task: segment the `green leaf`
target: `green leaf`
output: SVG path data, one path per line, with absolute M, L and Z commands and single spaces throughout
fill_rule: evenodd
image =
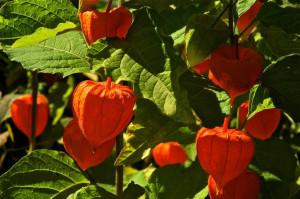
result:
M 259 112 L 263 111 L 263 110 L 276 108 L 273 103 L 272 99 L 269 97 L 269 93 L 267 89 L 262 87 L 260 84 L 256 84 L 250 91 L 249 98 L 249 102 L 248 119 L 249 119 Z
M 7 119 L 11 117 L 10 114 L 10 106 L 11 104 L 14 100 L 15 99 L 21 95 L 17 95 L 13 93 L 10 94 L 6 95 L 0 99 L 0 124 Z
M 67 22 L 65 23 L 60 23 L 56 28 L 52 29 L 41 27 L 36 30 L 33 34 L 24 36 L 14 42 L 11 48 L 17 48 L 34 44 L 36 44 L 49 38 L 54 37 L 59 33 L 66 30 L 75 28 L 77 26 L 73 23 L 71 22 Z
M 134 22 L 129 32 L 125 41 L 115 40 L 110 40 L 110 45 L 119 48 L 112 53 L 110 58 L 104 61 L 103 65 L 117 69 L 113 71 L 114 78 L 120 80 L 126 80 L 134 83 L 135 94 L 140 98 L 148 99 L 154 102 L 163 114 L 164 114 L 176 121 L 188 124 L 193 123 L 194 119 L 188 103 L 187 93 L 179 84 L 178 79 L 185 69 L 184 64 L 176 54 L 171 38 L 164 35 L 159 32 L 156 23 L 157 16 L 149 8 L 144 8 L 134 12 L 135 18 Z M 152 18 L 154 14 L 156 17 Z
M 49 92 L 48 98 L 49 100 L 49 104 L 50 114 L 53 118 L 52 125 L 54 125 L 60 120 L 63 115 L 65 109 L 68 104 L 74 88 L 74 79 L 73 77 L 69 77 L 66 82 L 55 82 L 50 88 L 48 92 Z
M 270 92 L 270 96 L 271 96 L 276 107 L 281 108 L 288 112 L 293 118 L 296 122 L 300 122 L 300 78 L 299 80 L 300 72 L 300 54 L 287 55 L 289 56 L 282 57 L 272 64 L 267 67 L 263 73 L 262 78 L 262 86 L 268 88 Z
M 228 37 L 228 29 L 225 23 L 221 20 L 216 21 L 218 17 L 214 16 L 201 14 L 202 15 L 196 15 L 191 18 L 186 28 L 185 42 L 186 46 L 186 53 L 187 61 L 190 68 L 200 63 L 206 59 L 210 55 L 212 51 L 220 45 L 225 42 Z
M 118 197 L 112 194 L 99 186 L 95 185 L 89 185 L 91 186 L 83 187 L 74 193 L 69 195 L 67 198 L 68 199 L 118 199 Z
M 259 25 L 258 27 L 262 35 L 264 40 L 266 43 L 268 48 L 271 52 L 273 56 L 278 57 L 295 53 L 300 53 L 300 35 L 298 34 L 289 34 L 284 31 L 280 28 L 275 26 L 264 27 L 263 25 Z
M 131 182 L 127 187 L 124 192 L 123 199 L 137 199 L 142 195 L 146 192 L 145 191 L 142 187 L 138 185 L 133 182 Z
M 19 160 L 13 167 L 0 177 L 0 198 L 11 199 L 44 199 L 54 198 L 56 199 L 63 198 L 78 189 L 90 183 L 84 175 L 82 171 L 77 167 L 72 159 L 62 152 L 42 149 L 43 150 L 37 150 Z
M 272 25 L 277 26 L 284 30 L 287 33 L 300 33 L 300 8 L 296 8 L 288 7 L 283 8 L 273 2 L 267 2 L 265 3 L 264 3 L 259 12 L 257 16 L 257 19 L 265 26 L 270 26 Z
M 135 118 L 132 124 L 128 126 L 128 128 L 125 136 L 127 137 L 126 143 L 116 161 L 115 165 L 128 165 L 136 162 L 142 159 L 144 152 L 148 149 L 155 146 L 155 145 L 168 139 L 169 136 L 173 133 L 179 128 L 179 124 L 175 122 L 169 118 L 161 114 L 157 108 L 152 102 L 148 100 L 143 100 L 141 99 L 137 101 L 137 107 L 135 113 Z
M 254 158 L 252 163 L 262 172 L 268 172 L 285 182 L 292 182 L 295 178 L 296 160 L 294 152 L 288 144 L 283 141 L 276 139 L 271 138 L 265 141 L 256 140 L 255 147 L 255 153 Z
M 183 199 L 192 198 L 199 192 L 206 187 L 207 183 L 207 174 L 201 169 L 199 164 L 196 161 L 191 167 L 185 168 L 181 165 L 173 165 L 161 167 L 154 171 L 149 180 L 149 182 L 146 188 L 146 194 L 149 199 L 156 199 L 160 198 L 167 199 Z
M 190 104 L 197 115 L 201 120 L 203 126 L 208 127 L 214 127 L 222 124 L 224 116 L 229 113 L 230 107 L 229 100 L 229 96 L 223 91 L 219 90 L 207 79 L 205 77 L 196 75 L 190 72 L 186 72 L 181 78 L 181 82 L 183 86 L 187 89 Z
M 61 73 L 65 76 L 75 73 L 84 72 L 88 72 L 90 68 L 90 64 L 88 60 L 87 55 L 88 48 L 86 43 L 83 37 L 82 33 L 73 31 L 72 32 L 68 32 L 49 39 L 37 44 L 32 45 L 18 48 L 13 48 L 5 50 L 11 60 L 15 61 L 20 62 L 25 69 L 30 70 L 47 73 Z
M 33 33 L 37 28 L 41 27 L 50 28 L 54 28 L 60 23 L 68 21 L 78 23 L 77 11 L 70 1 L 66 0 L 59 0 L 61 1 L 53 0 L 14 0 L 5 4 L 2 10 L 3 16 L 0 16 L 0 33 L 1 31 L 0 41 L 8 43 L 25 35 Z
M 257 0 L 239 0 L 238 2 L 237 0 L 236 8 L 238 15 L 239 16 L 240 16 L 250 9 L 256 1 Z

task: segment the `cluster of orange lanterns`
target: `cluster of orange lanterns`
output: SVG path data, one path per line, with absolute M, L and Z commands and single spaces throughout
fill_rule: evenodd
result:
M 196 137 L 196 144 L 198 160 L 204 170 L 209 173 L 208 184 L 209 194 L 212 199 L 254 199 L 258 197 L 260 188 L 260 179 L 254 172 L 248 170 L 248 166 L 253 157 L 255 149 L 252 137 L 263 140 L 270 138 L 278 126 L 281 116 L 281 111 L 276 108 L 264 110 L 246 120 L 250 103 L 244 102 L 238 109 L 240 123 L 245 123 L 243 131 L 229 128 L 230 119 L 226 116 L 223 126 L 212 128 L 201 128 Z M 109 76 L 105 82 L 84 81 L 78 84 L 73 93 L 72 108 L 74 118 L 65 128 L 63 138 L 65 149 L 83 170 L 96 165 L 105 160 L 111 153 L 115 144 L 115 139 L 129 124 L 133 116 L 133 109 L 136 99 L 133 91 L 130 87 L 114 83 Z M 256 83 L 262 71 L 263 65 L 263 57 L 252 49 L 225 45 L 214 51 L 209 59 L 195 67 L 194 71 L 200 75 L 208 72 L 210 80 L 223 89 L 230 95 L 232 104 L 236 97 L 245 93 Z M 105 12 L 101 12 L 92 9 L 92 5 L 99 2 L 90 0 L 79 14 L 82 27 L 87 43 L 91 44 L 100 38 L 109 37 L 115 37 L 125 39 L 132 22 L 132 16 L 126 7 L 111 9 L 111 0 Z M 15 99 L 11 106 L 11 117 L 18 129 L 31 139 L 32 123 L 32 95 L 25 95 Z M 180 144 L 176 142 L 159 143 L 152 151 L 152 155 L 157 165 L 162 166 L 185 163 L 188 158 Z M 37 123 L 35 135 L 39 136 L 46 127 L 48 119 L 48 102 L 44 95 L 39 94 L 37 98 Z M 244 29 L 256 15 L 261 5 L 259 1 L 247 12 L 241 16 L 237 24 L 240 29 Z M 251 27 L 246 34 L 251 33 Z

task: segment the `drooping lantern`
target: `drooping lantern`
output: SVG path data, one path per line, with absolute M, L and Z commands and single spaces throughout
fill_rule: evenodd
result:
M 215 181 L 211 175 L 209 176 L 208 181 L 208 187 L 210 199 L 257 199 L 259 195 L 260 189 L 260 178 L 254 172 L 247 170 L 239 176 L 235 178 L 226 184 L 222 189 L 223 190 L 219 190 L 217 185 Z
M 85 170 L 91 167 L 98 165 L 111 155 L 113 148 L 115 144 L 115 140 L 114 138 L 110 140 L 107 141 L 99 146 L 95 147 L 91 145 L 83 135 L 81 130 L 76 120 L 72 120 L 65 128 L 63 138 L 64 146 L 67 152 L 77 163 L 81 169 Z
M 17 128 L 23 133 L 30 139 L 31 139 L 32 133 L 32 108 L 33 104 L 32 100 L 32 96 L 31 94 L 27 94 L 19 97 L 13 101 L 10 107 L 10 113 L 13 121 Z M 36 124 L 35 135 L 36 137 L 42 134 L 47 124 L 48 120 L 49 111 L 47 98 L 44 95 L 38 94 L 37 98 L 36 119 Z
M 116 84 L 109 79 L 105 82 L 96 82 L 88 80 L 78 84 L 73 93 L 73 99 L 72 104 L 74 117 L 78 120 L 79 126 L 85 138 L 94 146 L 100 146 L 105 142 L 114 138 L 126 128 L 133 116 L 133 109 L 136 99 L 133 90 L 127 86 Z
M 259 78 L 263 68 L 263 60 L 262 56 L 252 49 L 248 48 L 240 47 L 238 49 L 238 58 L 237 56 L 236 47 L 231 45 L 225 45 L 215 50 L 214 50 L 211 56 L 210 62 L 209 79 L 214 83 L 222 88 L 227 91 L 230 96 L 232 101 L 238 96 L 243 94 L 250 90 L 250 89 L 256 82 Z
M 183 164 L 187 159 L 187 158 L 186 154 L 181 145 L 177 142 L 164 142 L 166 143 L 161 143 L 155 146 L 152 151 L 152 155 L 157 165 L 162 166 L 164 166 L 174 164 Z
M 247 169 L 248 165 L 252 158 L 254 153 L 254 144 L 251 138 L 245 133 L 241 131 L 234 129 L 228 129 L 225 127 L 216 127 L 212 129 L 208 128 L 201 128 L 198 133 L 196 139 L 197 154 L 198 160 L 204 170 L 211 175 L 212 175 L 219 187 L 220 188 L 224 187 L 227 183 L 238 176 L 242 173 Z M 225 118 L 224 126 L 228 125 L 227 123 Z
M 97 40 L 103 38 L 113 38 L 115 37 L 121 39 L 125 39 L 130 28 L 132 24 L 132 15 L 130 11 L 125 7 L 120 7 L 111 9 L 110 6 L 112 5 L 108 5 L 108 7 L 105 12 L 100 12 L 97 10 L 90 10 L 84 11 L 79 13 L 80 23 L 81 21 L 81 27 L 87 42 L 91 44 Z
M 281 119 L 281 110 L 277 108 L 273 108 L 269 109 L 266 109 L 261 111 L 257 113 L 247 121 L 244 127 L 249 134 L 256 138 L 263 140 L 270 138 L 277 128 Z M 243 102 L 239 108 L 239 120 L 241 124 L 243 124 L 247 116 L 248 112 L 249 104 L 248 102 Z

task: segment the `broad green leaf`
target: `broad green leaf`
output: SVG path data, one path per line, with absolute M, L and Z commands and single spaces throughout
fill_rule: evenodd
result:
M 25 69 L 30 70 L 47 73 L 61 73 L 65 76 L 75 73 L 84 72 L 88 72 L 90 68 L 90 64 L 87 56 L 88 48 L 83 36 L 80 32 L 72 31 L 73 32 L 68 32 L 49 39 L 37 44 L 32 45 L 18 48 L 13 48 L 5 50 L 11 60 L 15 61 L 20 62 Z
M 150 100 L 154 102 L 163 114 L 164 114 L 176 121 L 188 124 L 193 123 L 194 119 L 187 98 L 187 93 L 179 84 L 178 79 L 185 69 L 184 64 L 176 54 L 171 38 L 164 35 L 159 32 L 156 22 L 158 16 L 153 13 L 153 11 L 147 8 L 143 8 L 134 12 L 135 20 L 129 32 L 125 41 L 115 40 L 109 40 L 110 45 L 118 48 L 112 53 L 110 58 L 106 59 L 103 64 L 105 66 L 109 66 L 117 69 L 113 71 L 113 78 L 120 80 L 126 80 L 132 82 L 134 85 L 135 92 L 138 97 Z
M 284 30 L 287 33 L 300 33 L 300 8 L 296 8 L 288 7 L 283 8 L 273 2 L 267 2 L 265 3 L 264 3 L 259 12 L 257 16 L 257 19 L 265 26 L 270 26 L 272 25 L 277 26 Z
M 281 140 L 271 138 L 265 141 L 256 140 L 255 147 L 255 154 L 252 163 L 262 172 L 266 172 L 270 173 L 278 178 L 282 181 L 286 182 L 292 182 L 295 178 L 296 160 L 294 152 L 288 144 Z
M 161 114 L 157 108 L 151 101 L 139 99 L 137 103 L 137 108 L 135 112 L 135 118 L 132 124 L 129 125 L 126 134 L 126 143 L 119 156 L 116 161 L 117 165 L 123 164 L 128 165 L 136 162 L 142 159 L 144 152 L 148 149 L 152 147 L 161 142 L 165 141 L 179 128 L 179 124 L 175 122 L 169 118 Z
M 19 95 L 12 93 L 7 95 L 6 95 L 0 99 L 0 124 L 7 119 L 10 118 L 10 106 L 11 104 L 14 100 L 15 99 L 20 96 L 21 95 Z
M 299 80 L 300 72 L 300 54 L 287 55 L 289 56 L 282 57 L 272 64 L 267 67 L 263 73 L 262 78 L 262 86 L 268 88 L 270 92 L 270 96 L 271 96 L 276 107 L 281 108 L 288 112 L 296 122 L 300 122 L 300 78 Z
M 146 192 L 147 198 L 152 199 L 156 199 L 160 198 L 167 199 L 185 199 L 192 198 L 199 192 L 206 187 L 207 183 L 207 175 L 200 167 L 199 162 L 194 162 L 191 167 L 185 168 L 181 165 L 173 165 L 161 167 L 156 170 L 152 174 L 146 187 Z
M 186 46 L 186 54 L 187 60 L 189 67 L 193 67 L 198 64 L 205 60 L 210 55 L 212 51 L 220 45 L 225 42 L 228 37 L 228 29 L 225 23 L 220 20 L 216 21 L 218 17 L 214 16 L 201 14 L 202 15 L 196 15 L 191 18 L 186 28 L 185 42 Z
M 5 4 L 2 10 L 3 16 L 0 16 L 0 41 L 5 42 L 10 42 L 23 36 L 33 33 L 37 28 L 41 27 L 50 28 L 54 28 L 60 23 L 68 21 L 78 23 L 77 12 L 76 8 L 72 5 L 71 1 L 67 0 L 14 0 Z
M 63 115 L 65 109 L 68 104 L 74 88 L 74 79 L 73 77 L 69 77 L 66 82 L 55 82 L 50 88 L 48 92 L 49 92 L 48 98 L 49 102 L 50 115 L 53 117 L 52 125 L 54 125 L 60 120 Z
M 118 197 L 112 194 L 99 186 L 95 185 L 91 185 L 89 186 L 83 187 L 74 193 L 69 195 L 67 198 L 68 199 L 118 199 Z
M 237 0 L 236 8 L 238 15 L 239 16 L 240 16 L 250 9 L 252 6 L 257 0 L 239 0 L 238 2 Z
M 264 40 L 266 43 L 268 48 L 271 52 L 273 56 L 277 57 L 277 58 L 282 56 L 291 54 L 296 53 L 300 53 L 300 35 L 298 34 L 289 34 L 284 31 L 280 28 L 275 26 L 264 27 L 263 25 L 259 25 L 258 27 L 262 35 Z
M 85 176 L 81 170 L 77 167 L 72 159 L 62 152 L 42 149 L 43 150 L 37 150 L 19 160 L 16 164 L 0 177 L 0 198 L 11 199 L 47 199 L 51 198 L 60 199 L 64 198 L 78 189 L 89 184 L 89 180 Z
M 263 111 L 263 110 L 276 108 L 273 103 L 272 99 L 269 97 L 269 93 L 267 89 L 262 87 L 260 84 L 256 84 L 250 91 L 249 98 L 249 102 L 248 119 L 249 119 L 259 112 Z
M 230 108 L 229 99 L 228 95 L 223 91 L 219 90 L 207 79 L 202 76 L 197 76 L 190 72 L 187 72 L 182 76 L 181 81 L 182 85 L 187 89 L 190 104 L 197 115 L 201 120 L 203 126 L 208 127 L 214 127 L 218 125 L 222 124 L 224 116 L 229 113 Z
M 33 34 L 24 36 L 14 42 L 11 48 L 17 48 L 34 44 L 36 44 L 47 39 L 55 36 L 59 33 L 63 31 L 64 31 L 75 28 L 77 26 L 73 23 L 71 22 L 68 22 L 64 23 L 60 23 L 56 28 L 52 29 L 41 27 L 36 30 Z

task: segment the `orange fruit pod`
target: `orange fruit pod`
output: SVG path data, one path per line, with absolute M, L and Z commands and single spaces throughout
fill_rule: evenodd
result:
M 246 134 L 244 132 L 233 129 L 229 129 L 222 127 L 216 127 L 212 129 L 206 128 L 200 129 L 197 135 L 196 140 L 197 154 L 198 160 L 204 170 L 208 173 L 213 176 L 217 183 L 220 189 L 226 185 L 230 181 L 238 176 L 243 172 L 244 172 L 252 158 L 254 153 L 254 144 L 251 138 Z
M 277 108 L 273 108 L 271 109 L 266 109 L 257 113 L 247 121 L 244 127 L 249 134 L 256 138 L 263 140 L 270 138 L 277 128 L 281 119 L 281 110 Z M 240 106 L 238 110 L 239 112 L 239 121 L 242 125 L 243 124 L 247 116 L 248 112 L 249 102 L 245 102 L 240 105 Z
M 69 155 L 74 159 L 82 170 L 85 170 L 93 166 L 95 166 L 101 163 L 102 162 L 111 155 L 113 148 L 115 144 L 115 140 L 114 138 L 110 140 L 107 141 L 101 145 L 97 147 L 92 146 L 86 139 L 83 135 L 81 130 L 76 120 L 73 119 L 66 127 L 64 130 L 63 140 L 64 144 L 64 147 Z
M 247 170 L 239 176 L 226 184 L 221 191 L 219 190 L 215 181 L 211 175 L 209 176 L 208 181 L 208 185 L 209 195 L 211 199 L 256 199 L 259 197 L 260 187 L 260 178 L 254 172 Z
M 132 89 L 127 86 L 113 83 L 110 78 L 105 82 L 96 82 L 88 80 L 78 84 L 73 93 L 73 99 L 72 104 L 74 117 L 78 120 L 79 126 L 84 136 L 89 142 L 91 144 L 96 147 L 101 145 L 105 142 L 115 137 L 125 129 L 130 122 L 133 116 L 133 109 L 136 99 Z
M 11 117 L 14 123 L 19 130 L 23 133 L 31 140 L 32 130 L 32 96 L 31 94 L 27 94 L 19 97 L 13 101 L 10 107 L 10 111 Z M 36 126 L 35 135 L 36 137 L 40 135 L 44 130 L 47 124 L 48 120 L 49 110 L 48 105 L 48 101 L 44 95 L 39 94 L 37 97 L 37 101 L 36 122 Z
M 263 4 L 258 0 L 252 5 L 252 7 L 240 16 L 237 21 L 237 26 L 239 31 L 242 32 L 256 17 L 259 11 Z M 243 37 L 243 38 L 247 38 L 251 33 L 255 26 L 255 24 L 253 24 L 244 32 Z
M 208 72 L 209 71 L 210 63 L 210 58 L 205 59 L 204 61 L 199 64 L 197 64 L 194 68 L 193 66 L 193 71 L 198 75 L 202 75 Z
M 96 10 L 90 10 L 79 13 L 81 25 L 82 30 L 87 41 L 89 45 L 99 39 L 107 37 L 108 38 L 112 38 L 116 37 L 120 39 L 125 39 L 130 28 L 132 23 L 132 15 L 130 11 L 125 7 L 118 7 L 120 8 L 109 9 L 105 12 L 100 12 Z
M 166 143 L 161 143 L 155 146 L 152 151 L 152 155 L 157 165 L 162 166 L 164 166 L 174 164 L 183 164 L 187 159 L 186 153 L 178 142 L 164 142 Z
M 238 96 L 243 94 L 249 90 L 256 82 L 258 80 L 263 68 L 263 60 L 262 56 L 252 49 L 248 48 L 239 47 L 239 58 L 236 57 L 236 50 L 235 46 L 228 45 L 224 45 L 224 46 L 214 50 L 211 56 L 210 63 L 209 79 L 214 83 L 222 88 L 227 91 L 231 98 L 231 102 Z

